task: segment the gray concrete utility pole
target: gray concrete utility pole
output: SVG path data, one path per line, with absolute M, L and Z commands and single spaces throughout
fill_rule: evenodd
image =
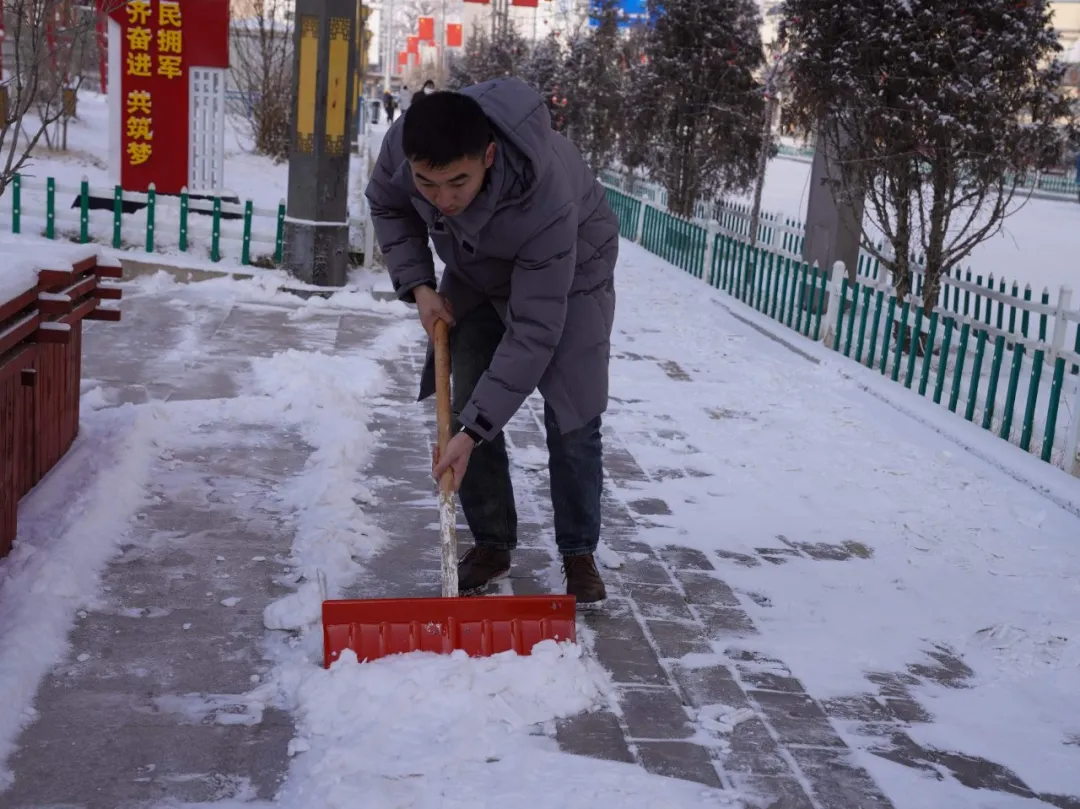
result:
M 284 229 L 283 268 L 303 282 L 324 286 L 343 286 L 347 279 L 349 257 L 348 188 L 350 152 L 349 142 L 354 94 L 352 85 L 356 72 L 356 0 L 296 0 L 294 35 L 293 132 L 289 163 L 288 191 Z
M 849 277 L 854 280 L 860 254 L 861 226 L 864 210 L 864 200 L 861 196 L 857 202 L 838 202 L 831 187 L 824 180 L 839 180 L 838 154 L 834 151 L 839 146 L 842 151 L 847 140 L 841 135 L 839 145 L 836 138 L 825 135 L 824 123 L 819 130 L 811 171 L 809 195 L 805 226 L 806 235 L 803 250 L 803 260 L 811 265 L 815 262 L 828 274 L 836 261 L 843 261 Z
M 383 0 L 380 23 L 385 25 L 383 52 L 384 75 L 383 88 L 384 93 L 391 91 L 391 79 L 397 64 L 394 46 L 394 5 L 393 0 Z

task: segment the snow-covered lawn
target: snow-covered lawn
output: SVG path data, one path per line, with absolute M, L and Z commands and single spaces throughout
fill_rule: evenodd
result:
M 1054 301 L 1059 286 L 1080 287 L 1080 203 L 1032 198 L 1004 221 L 1001 232 L 975 248 L 966 266 L 970 266 L 973 273 L 1019 283 L 1021 288 L 1030 283 L 1037 297 L 1044 287 L 1049 287 Z M 807 162 L 778 158 L 769 162 L 762 202 L 762 210 L 782 213 L 800 221 L 805 219 L 808 198 L 811 166 Z
M 51 177 L 56 183 L 55 224 L 57 239 L 78 239 L 80 228 L 77 200 L 81 181 L 86 177 L 92 196 L 112 199 L 115 184 L 109 173 L 108 118 L 107 96 L 85 90 L 79 95 L 79 118 L 69 123 L 67 152 L 48 151 L 42 141 L 20 173 L 22 178 L 20 233 L 37 235 L 45 233 L 47 206 L 46 180 Z M 226 124 L 225 151 L 225 193 L 237 196 L 241 206 L 224 204 L 223 211 L 241 214 L 245 201 L 253 202 L 252 260 L 274 254 L 278 205 L 286 196 L 289 166 L 252 153 L 246 121 L 230 116 Z M 193 212 L 199 206 L 209 209 L 209 201 L 192 201 L 188 222 L 188 253 L 179 255 L 180 208 L 176 197 L 159 196 L 156 204 L 154 250 L 196 266 L 210 257 L 212 216 Z M 225 264 L 239 265 L 243 233 L 243 219 L 222 219 L 220 248 Z M 122 215 L 122 243 L 127 250 L 142 251 L 146 246 L 146 209 Z M 92 241 L 112 246 L 113 216 L 112 208 L 91 210 L 89 228 Z M 0 233 L 12 231 L 13 188 L 9 187 L 0 199 Z M 139 195 L 127 195 L 136 202 L 144 199 Z

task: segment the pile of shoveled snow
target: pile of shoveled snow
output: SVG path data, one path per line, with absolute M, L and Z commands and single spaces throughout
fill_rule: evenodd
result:
M 575 644 L 544 641 L 527 657 L 510 652 L 483 658 L 468 658 L 463 651 L 448 655 L 420 653 L 393 656 L 361 664 L 350 650 L 328 670 L 297 660 L 278 669 L 278 681 L 264 684 L 246 696 L 249 701 L 284 702 L 292 709 L 298 733 L 289 746 L 293 759 L 288 778 L 275 802 L 213 803 L 214 808 L 274 806 L 283 809 L 450 809 L 493 805 L 564 809 L 617 806 L 621 809 L 741 806 L 732 794 L 688 782 L 651 775 L 634 766 L 560 753 L 554 740 L 540 732 L 555 720 L 586 712 L 605 704 L 609 683 L 604 671 Z

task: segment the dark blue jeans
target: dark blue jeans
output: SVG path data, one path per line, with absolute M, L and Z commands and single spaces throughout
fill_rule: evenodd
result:
M 556 541 L 561 555 L 570 556 L 594 553 L 599 540 L 603 483 L 601 420 L 598 416 L 583 427 L 563 434 L 549 405 L 545 402 L 544 417 L 549 455 L 550 485 Z M 517 516 L 504 433 L 500 433 L 493 441 L 482 443 L 473 450 L 459 493 L 464 514 L 476 544 L 510 551 L 517 545 Z M 491 303 L 485 303 L 457 321 L 450 334 L 451 348 L 454 430 L 460 429 L 457 419 L 480 378 L 487 369 L 505 330 L 501 319 Z

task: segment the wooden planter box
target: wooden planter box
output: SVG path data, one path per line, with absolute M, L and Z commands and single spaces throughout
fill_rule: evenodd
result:
M 16 535 L 18 502 L 60 461 L 78 435 L 82 348 L 82 321 L 87 320 L 118 321 L 120 310 L 100 307 L 101 300 L 120 300 L 123 292 L 117 287 L 100 284 L 103 278 L 121 278 L 121 269 L 96 254 L 73 262 L 68 269 L 39 269 L 35 286 L 8 300 L 0 300 L 0 558 L 7 554 Z

